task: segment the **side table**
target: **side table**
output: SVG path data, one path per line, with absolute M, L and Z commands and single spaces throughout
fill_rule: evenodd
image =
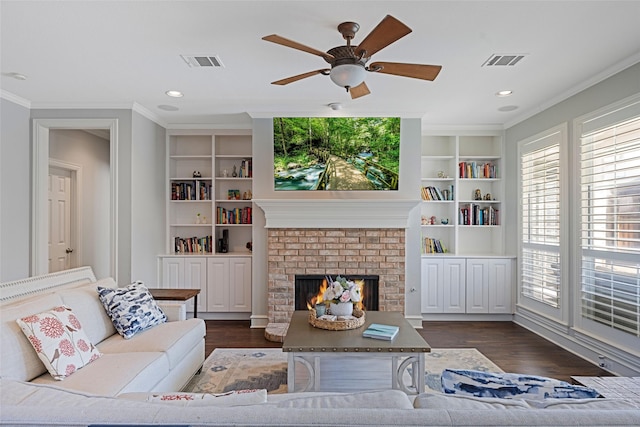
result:
M 194 298 L 194 318 L 197 318 L 197 299 L 201 289 L 148 289 L 153 297 L 158 300 L 185 301 L 189 300 L 190 298 Z

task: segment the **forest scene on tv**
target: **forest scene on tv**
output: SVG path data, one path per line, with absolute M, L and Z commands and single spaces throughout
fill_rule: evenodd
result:
M 400 118 L 378 117 L 355 118 L 349 117 L 330 118 L 314 117 L 295 117 L 291 118 L 274 118 L 274 190 L 326 190 L 330 191 L 353 190 L 398 190 L 400 134 Z

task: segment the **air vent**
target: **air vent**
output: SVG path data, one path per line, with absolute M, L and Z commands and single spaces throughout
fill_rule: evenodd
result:
M 221 67 L 224 68 L 224 65 L 221 60 L 217 55 L 181 55 L 182 59 L 192 68 L 217 68 Z
M 482 67 L 499 66 L 514 66 L 522 60 L 528 54 L 492 54 L 482 65 Z

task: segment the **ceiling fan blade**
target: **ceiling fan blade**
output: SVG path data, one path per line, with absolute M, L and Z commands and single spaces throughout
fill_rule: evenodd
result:
M 388 14 L 365 38 L 357 47 L 355 54 L 360 55 L 364 50 L 366 57 L 370 57 L 375 53 L 403 37 L 412 32 L 410 28 L 392 16 Z
M 307 46 L 299 43 L 274 34 L 263 37 L 262 40 L 268 41 L 288 47 L 292 48 L 323 57 L 327 62 L 331 62 L 335 59 L 334 56 L 316 49 Z
M 349 93 L 350 93 L 352 99 L 354 99 L 370 94 L 370 92 L 365 82 L 362 82 L 361 84 L 355 87 L 349 89 Z
M 279 85 L 286 85 L 293 82 L 309 77 L 313 76 L 317 74 L 327 74 L 331 71 L 328 69 L 321 69 L 313 71 L 293 76 L 287 78 L 272 82 L 272 84 Z
M 401 76 L 433 81 L 438 75 L 442 67 L 438 65 L 409 64 L 407 63 L 382 62 L 375 62 L 369 65 L 369 71 Z

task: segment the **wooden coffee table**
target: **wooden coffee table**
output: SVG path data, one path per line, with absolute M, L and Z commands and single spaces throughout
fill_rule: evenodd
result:
M 288 353 L 288 362 L 287 383 L 289 392 L 304 391 L 320 391 L 321 363 L 325 364 L 330 363 L 343 366 L 345 377 L 350 373 L 351 367 L 369 360 L 382 358 L 391 359 L 391 385 L 393 389 L 399 389 L 408 394 L 418 394 L 425 390 L 425 353 L 430 352 L 430 346 L 413 327 L 407 322 L 402 313 L 392 312 L 367 311 L 365 324 L 360 328 L 343 331 L 332 331 L 313 327 L 308 321 L 308 312 L 303 310 L 293 312 L 289 327 L 283 343 L 283 351 Z M 398 334 L 393 341 L 380 340 L 362 337 L 362 332 L 372 323 L 395 325 L 400 328 Z M 309 375 L 307 383 L 301 390 L 296 390 L 296 363 L 305 367 Z M 411 365 L 411 384 L 405 384 L 404 372 Z M 360 381 L 364 384 L 368 378 L 354 379 L 355 382 Z

